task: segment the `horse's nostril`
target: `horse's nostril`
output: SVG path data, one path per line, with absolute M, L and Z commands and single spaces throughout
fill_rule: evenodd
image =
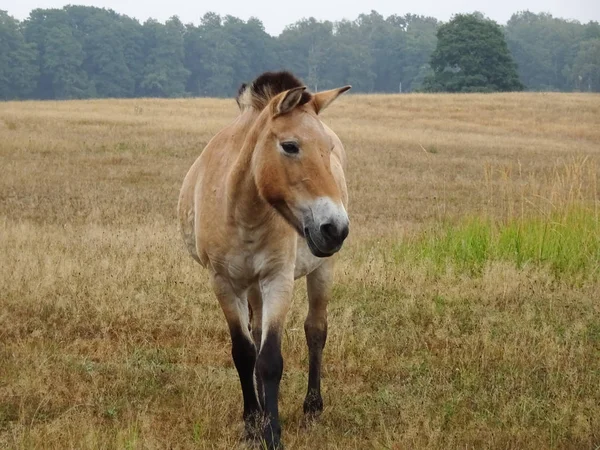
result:
M 320 226 L 320 230 L 322 235 L 327 239 L 333 239 L 337 237 L 337 230 L 335 226 L 331 223 L 325 223 Z
M 345 240 L 349 233 L 349 229 L 347 225 L 340 227 L 337 226 L 333 223 L 325 223 L 320 226 L 320 231 L 323 238 L 326 241 L 331 245 L 341 245 L 344 240 Z

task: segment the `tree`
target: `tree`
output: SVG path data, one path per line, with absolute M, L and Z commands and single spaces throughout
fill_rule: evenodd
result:
M 600 92 L 600 39 L 591 39 L 581 43 L 571 72 L 573 86 L 578 90 L 583 91 Z
M 438 26 L 438 21 L 434 18 L 408 14 L 402 19 L 406 25 L 405 31 L 406 35 L 405 44 L 403 52 L 401 76 L 402 88 L 403 91 L 413 91 L 419 89 L 427 75 L 431 73 L 430 59 L 432 54 L 436 47 L 437 41 L 436 34 Z
M 358 25 L 354 22 L 347 21 L 343 21 L 336 24 L 334 36 L 328 59 L 322 70 L 322 77 L 325 83 L 322 87 L 327 88 L 351 84 L 356 91 L 369 92 L 373 90 L 375 78 L 375 73 L 372 71 L 373 61 L 368 43 L 361 41 L 359 34 L 360 32 Z
M 77 35 L 77 30 L 73 25 L 66 10 L 51 9 L 47 10 L 37 9 L 32 11 L 28 19 L 24 24 L 24 34 L 27 42 L 35 44 L 39 51 L 38 65 L 40 73 L 35 94 L 35 98 L 50 99 L 67 99 L 92 97 L 96 95 L 93 85 L 89 81 L 83 66 L 85 55 L 82 45 Z
M 5 11 L 0 11 L 0 99 L 7 100 L 22 98 L 27 98 L 35 89 L 39 72 L 37 61 L 38 54 L 35 45 L 26 43 L 19 24 L 17 20 L 8 15 Z
M 523 11 L 513 15 L 508 22 L 505 31 L 508 46 L 517 63 L 520 78 L 528 89 L 542 91 L 551 90 L 566 91 L 579 88 L 577 75 L 572 72 L 581 42 L 600 38 L 600 27 L 596 21 L 583 25 L 576 21 L 560 19 L 546 13 L 535 14 L 529 11 Z
M 234 83 L 234 66 L 239 53 L 236 47 L 237 39 L 227 33 L 224 27 L 222 18 L 214 13 L 208 13 L 203 16 L 199 27 L 189 26 L 185 37 L 185 64 L 190 72 L 190 76 L 188 80 L 188 91 L 195 95 L 219 97 L 224 96 L 230 96 L 238 90 Z
M 400 77 L 402 53 L 404 49 L 404 30 L 402 20 L 396 21 L 393 15 L 388 22 L 381 14 L 373 10 L 368 14 L 360 14 L 355 22 L 358 28 L 356 40 L 367 45 L 370 62 L 370 68 L 373 74 L 372 88 L 368 91 L 384 92 L 389 91 L 397 92 Z
M 285 28 L 278 39 L 280 47 L 280 56 L 282 65 L 296 74 L 303 79 L 311 90 L 324 89 L 331 86 L 331 82 L 324 77 L 330 57 L 333 40 L 333 24 L 328 21 L 320 22 L 312 17 L 301 20 Z
M 67 12 L 74 36 L 81 45 L 84 56 L 83 67 L 91 84 L 95 89 L 97 97 L 129 97 L 134 95 L 135 89 L 135 81 L 126 61 L 124 43 L 124 27 L 118 19 L 118 15 L 112 11 L 95 7 L 79 6 L 68 6 L 63 9 Z
M 143 24 L 146 44 L 145 53 L 145 65 L 142 80 L 140 84 L 141 94 L 145 96 L 162 97 L 176 97 L 184 95 L 189 72 L 184 65 L 184 40 L 185 28 L 177 17 L 172 17 L 163 25 L 153 20 L 149 20 Z
M 226 16 L 223 20 L 219 15 L 212 13 L 207 13 L 202 19 L 199 27 L 188 25 L 185 37 L 185 64 L 190 73 L 187 90 L 194 95 L 230 96 L 237 91 L 240 85 L 253 79 L 262 71 L 277 69 L 277 57 L 275 49 L 275 39 L 266 33 L 262 23 L 255 18 L 251 18 L 246 22 L 232 16 Z
M 234 47 L 235 58 L 232 65 L 233 71 L 233 88 L 235 92 L 241 83 L 246 82 L 256 77 L 256 75 L 262 72 L 278 68 L 277 59 L 275 52 L 274 39 L 265 32 L 262 22 L 255 18 L 251 18 L 246 22 L 231 16 L 226 16 L 223 25 L 223 30 L 229 41 Z
M 74 99 L 91 97 L 95 96 L 95 92 L 90 84 L 86 73 L 82 67 L 84 58 L 84 54 L 81 45 L 74 37 L 70 28 L 66 25 L 61 25 L 63 26 L 51 28 L 45 37 L 45 51 L 42 68 L 43 72 L 49 76 L 51 80 L 52 91 L 52 98 L 59 99 Z
M 431 57 L 431 66 L 434 74 L 426 79 L 424 86 L 425 91 L 474 92 L 512 91 L 522 90 L 523 86 L 518 78 L 516 66 L 509 52 L 502 30 L 497 23 L 483 17 L 479 14 L 458 14 L 450 22 L 441 26 L 437 33 L 438 40 L 436 48 Z
M 362 14 L 353 22 L 340 22 L 336 24 L 333 40 L 334 44 L 329 62 L 333 62 L 342 57 L 342 64 L 328 64 L 329 77 L 336 78 L 341 73 L 348 72 L 352 83 L 357 91 L 368 92 L 397 92 L 402 84 L 402 91 L 410 91 L 419 85 L 429 68 L 429 60 L 436 43 L 437 20 L 432 18 L 408 14 L 404 16 L 393 15 L 385 18 L 374 10 L 368 14 Z

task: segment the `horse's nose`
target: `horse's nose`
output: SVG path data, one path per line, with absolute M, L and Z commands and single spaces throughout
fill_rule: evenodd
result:
M 339 226 L 331 222 L 327 222 L 320 226 L 320 231 L 322 235 L 326 240 L 330 242 L 334 242 L 338 245 L 342 243 L 348 235 L 349 231 L 348 225 L 346 224 Z

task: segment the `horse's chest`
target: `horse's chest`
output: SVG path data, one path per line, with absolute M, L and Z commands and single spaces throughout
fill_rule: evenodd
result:
M 294 278 L 297 279 L 307 275 L 316 269 L 324 262 L 324 258 L 318 258 L 311 253 L 306 242 L 303 238 L 298 237 L 297 246 L 294 274 Z
M 238 250 L 230 252 L 227 263 L 227 274 L 230 279 L 237 280 L 242 284 L 248 284 L 260 277 L 262 273 L 268 270 L 269 266 L 273 266 L 277 263 L 276 258 L 263 251 L 255 251 L 244 249 L 238 249 Z
M 298 237 L 295 258 L 293 261 L 284 253 L 277 252 L 266 249 L 260 249 L 250 246 L 243 248 L 238 248 L 229 252 L 222 266 L 223 272 L 239 290 L 243 290 L 266 273 L 271 273 L 275 267 L 284 270 L 294 263 L 294 278 L 297 279 L 307 275 L 316 269 L 323 263 L 324 259 L 316 257 L 311 253 L 304 239 Z

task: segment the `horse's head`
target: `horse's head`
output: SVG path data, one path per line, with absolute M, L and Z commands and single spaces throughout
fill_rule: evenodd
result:
M 349 219 L 342 201 L 342 194 L 332 172 L 331 155 L 334 145 L 332 137 L 326 130 L 318 117 L 319 113 L 350 87 L 349 86 L 310 95 L 303 87 L 297 87 L 283 92 L 273 97 L 262 112 L 267 116 L 257 141 L 252 163 L 257 187 L 261 197 L 274 207 L 307 241 L 311 252 L 316 256 L 323 257 L 330 256 L 339 250 L 348 234 Z

